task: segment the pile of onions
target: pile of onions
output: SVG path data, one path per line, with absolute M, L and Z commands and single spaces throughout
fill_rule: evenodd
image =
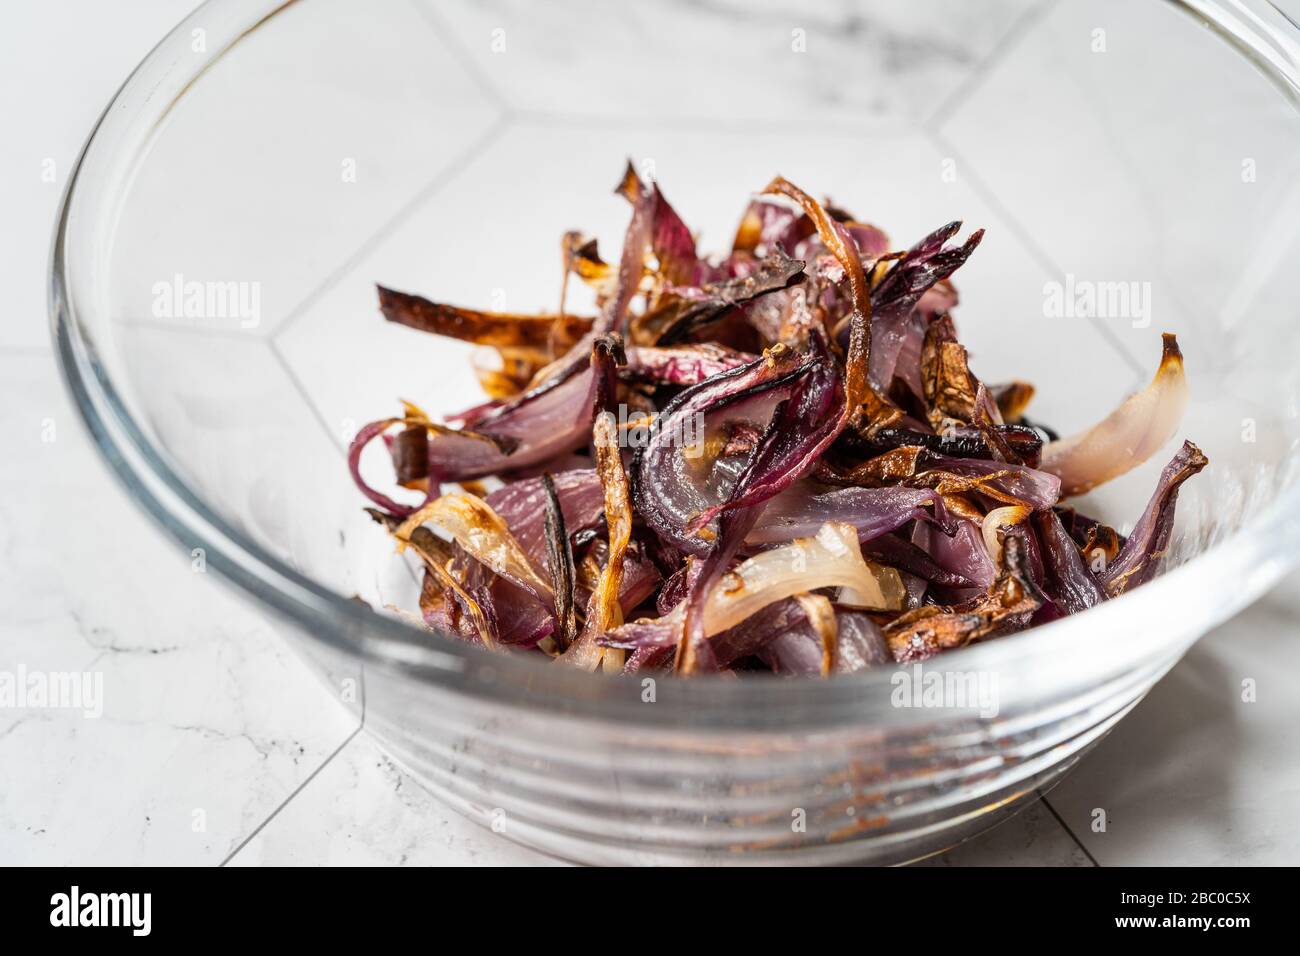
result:
M 1190 441 L 1177 448 L 1129 537 L 1064 504 L 1165 450 L 1176 434 L 1189 398 L 1182 357 L 1173 335 L 1166 335 L 1154 380 L 1089 429 L 1063 440 L 1025 415 L 1035 390 L 1024 381 L 984 384 L 972 370 L 951 314 L 959 299 L 950 277 L 977 249 L 983 232 L 955 242 L 962 223 L 948 223 L 901 250 L 878 228 L 778 177 L 744 211 L 730 253 L 707 258 L 656 184 L 643 182 L 629 166 L 616 191 L 633 209 L 618 263 L 605 262 L 594 239 L 570 231 L 562 237 L 562 288 L 556 312 L 524 315 L 463 308 L 380 287 L 380 309 L 388 321 L 495 350 L 495 361 L 476 363 L 487 400 L 437 422 L 415 405 L 362 427 L 349 450 L 348 465 L 376 520 L 425 567 L 419 620 L 432 632 L 593 672 L 841 674 L 911 661 L 1087 610 L 1151 579 L 1170 545 L 1179 486 L 1207 463 Z M 363 456 L 378 439 L 408 500 L 363 478 Z M 569 289 L 574 281 L 586 287 L 594 309 L 569 310 Z

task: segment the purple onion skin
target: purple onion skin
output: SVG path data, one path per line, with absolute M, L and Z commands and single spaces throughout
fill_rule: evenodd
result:
M 823 651 L 822 645 L 816 637 L 804 630 L 786 630 L 757 652 L 757 656 L 777 675 L 788 677 L 811 677 L 821 674 Z
M 531 468 L 588 444 L 595 410 L 606 405 L 614 389 L 614 364 L 609 353 L 614 346 L 609 338 L 601 337 L 586 342 L 587 358 L 573 361 L 549 381 L 477 419 L 474 431 L 512 444 L 514 448 L 508 455 L 487 442 L 442 433 L 433 437 L 430 449 L 430 470 L 445 481 L 457 481 Z
M 892 380 L 908 329 L 908 318 L 924 293 L 940 281 L 948 277 L 968 259 L 982 239 L 983 230 L 975 231 L 963 245 L 944 249 L 944 245 L 961 227 L 960 220 L 943 226 L 921 240 L 904 254 L 872 292 L 872 345 L 870 357 L 870 379 L 877 388 L 886 392 Z
M 980 528 L 973 523 L 963 519 L 957 519 L 956 533 L 949 537 L 930 525 L 918 523 L 913 530 L 913 543 L 922 549 L 944 570 L 967 581 L 972 582 L 975 587 L 982 589 L 991 585 L 996 575 L 996 570 L 985 546 Z M 935 510 L 944 511 L 941 504 Z
M 630 471 L 635 511 L 665 540 L 686 554 L 703 555 L 711 549 L 708 538 L 687 529 L 687 525 L 709 501 L 702 479 L 686 459 L 683 442 L 695 432 L 694 422 L 734 403 L 778 389 L 785 393 L 811 364 L 790 353 L 776 362 L 764 357 L 706 380 L 683 391 L 662 410 L 651 438 L 634 455 Z
M 668 385 L 696 385 L 705 380 L 756 360 L 754 355 L 714 346 L 688 344 L 668 347 L 628 347 L 627 352 L 627 364 L 620 369 L 620 377 L 628 380 Z
M 846 488 L 811 491 L 806 482 L 793 485 L 769 501 L 763 511 L 761 520 L 746 538 L 746 545 L 767 545 L 784 543 L 799 537 L 811 537 L 828 521 L 839 521 L 853 525 L 858 531 L 860 541 L 867 542 L 894 531 L 913 520 L 928 520 L 931 514 L 924 508 L 937 496 L 928 490 L 891 486 L 880 488 Z
M 541 478 L 529 478 L 501 487 L 488 494 L 486 502 L 505 522 L 528 557 L 539 570 L 549 570 L 544 532 L 546 500 Z M 552 475 L 567 531 L 570 535 L 597 524 L 604 507 L 603 488 L 594 469 L 577 469 Z
M 1085 563 L 1075 543 L 1066 531 L 1058 515 L 1053 510 L 1037 511 L 1031 518 L 1037 536 L 1044 570 L 1042 587 L 1049 600 L 1065 613 L 1070 614 L 1096 606 L 1108 598 L 1105 591 Z
M 494 625 L 498 642 L 505 645 L 527 648 L 535 646 L 539 641 L 553 633 L 556 621 L 552 611 L 538 602 L 536 598 L 501 577 L 496 577 L 486 589 L 494 614 Z
M 969 589 L 978 587 L 977 582 L 961 574 L 940 566 L 929 554 L 917 545 L 894 534 L 886 534 L 862 544 L 862 552 L 864 557 L 890 566 L 931 583 L 950 589 Z
M 1191 442 L 1186 441 L 1162 471 L 1155 491 L 1138 522 L 1111 564 L 1102 575 L 1102 584 L 1112 597 L 1145 583 L 1158 572 L 1171 537 L 1179 488 L 1183 482 L 1203 469 L 1208 462 L 1201 450 Z
M 845 395 L 843 380 L 821 334 L 815 331 L 809 341 L 809 366 L 796 384 L 790 398 L 779 406 L 748 465 L 727 501 L 711 508 L 692 520 L 691 528 L 700 528 L 723 510 L 750 507 L 768 501 L 805 474 L 843 428 Z
M 966 478 L 980 478 L 1002 472 L 1002 476 L 990 482 L 996 489 L 1037 510 L 1051 508 L 1060 498 L 1060 480 L 1057 476 L 1021 465 L 969 458 L 955 458 L 944 455 L 929 455 L 924 460 L 924 471 L 934 471 Z
M 832 671 L 836 674 L 849 674 L 880 667 L 893 667 L 894 663 L 881 629 L 866 613 L 849 608 L 836 607 L 837 629 L 837 649 Z
M 381 435 L 390 424 L 387 419 L 366 424 L 361 428 L 351 442 L 348 451 L 348 465 L 351 476 L 358 489 L 371 501 L 389 513 L 398 517 L 405 517 L 416 511 L 415 507 L 398 502 L 367 484 L 360 475 L 360 458 L 363 451 L 370 442 Z

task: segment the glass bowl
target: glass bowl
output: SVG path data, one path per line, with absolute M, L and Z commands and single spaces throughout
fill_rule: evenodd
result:
M 1288 265 L 1296 260 L 1300 203 L 1297 27 L 1262 0 L 1168 3 L 853 3 L 797 14 L 776 3 L 665 4 L 390 2 L 211 0 L 175 29 L 130 77 L 98 123 L 69 184 L 52 253 L 51 316 L 64 374 L 96 442 L 129 494 L 176 537 L 196 571 L 214 570 L 269 613 L 388 751 L 448 804 L 513 839 L 569 859 L 593 862 L 898 862 L 933 853 L 991 826 L 1061 778 L 1205 632 L 1276 582 L 1300 551 L 1296 480 L 1300 318 Z M 1154 371 L 1162 329 L 1179 332 L 1194 395 L 1182 432 L 1206 449 L 1212 466 L 1185 487 L 1167 574 L 1129 595 L 1072 618 L 936 658 L 932 673 L 996 680 L 996 706 L 903 706 L 890 670 L 825 681 L 595 678 L 519 656 L 492 655 L 420 630 L 353 600 L 412 607 L 416 579 L 362 512 L 342 452 L 359 423 L 391 414 L 398 396 L 443 413 L 478 397 L 467 348 L 383 323 L 375 307 L 374 282 L 480 308 L 553 309 L 558 293 L 558 235 L 581 227 L 617 250 L 628 212 L 609 192 L 628 157 L 657 179 L 707 248 L 724 249 L 747 197 L 777 172 L 883 226 L 903 245 L 954 217 L 987 230 L 985 243 L 958 276 L 957 322 L 982 378 L 1036 381 L 1035 416 L 1066 433 L 1097 419 Z M 1103 519 L 1132 526 L 1167 453 L 1085 500 Z M 1052 291 L 1117 282 L 1134 294 L 1123 308 L 1052 310 Z

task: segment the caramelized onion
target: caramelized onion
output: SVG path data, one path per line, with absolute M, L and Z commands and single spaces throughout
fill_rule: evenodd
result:
M 709 593 L 704 610 L 704 631 L 710 636 L 731 627 L 772 602 L 807 591 L 835 586 L 847 589 L 849 595 L 841 594 L 841 603 L 878 610 L 898 610 L 902 608 L 905 592 L 897 571 L 870 564 L 862 558 L 855 529 L 851 525 L 827 522 L 814 537 L 798 539 L 792 543 L 756 555 L 722 576 L 717 586 Z
M 608 631 L 622 624 L 622 613 L 619 601 L 625 555 L 631 535 L 632 521 L 628 481 L 622 465 L 618 439 L 618 429 L 614 417 L 606 412 L 597 416 L 592 429 L 597 458 L 597 470 L 604 488 L 605 515 L 609 530 L 609 548 L 607 558 L 589 602 L 583 632 L 576 643 L 561 658 L 582 669 L 593 670 L 600 664 L 607 671 L 616 671 L 623 666 L 621 650 L 600 647 L 597 640 Z
M 468 494 L 454 492 L 443 495 L 424 505 L 404 520 L 393 532 L 399 541 L 409 543 L 414 531 L 426 523 L 431 523 L 443 529 L 467 551 L 484 565 L 548 605 L 553 599 L 550 585 L 539 577 L 505 523 L 483 500 Z
M 1031 515 L 1031 509 L 1022 505 L 1000 507 L 992 510 L 984 518 L 981 529 L 984 542 L 989 555 L 995 565 L 1001 561 L 1002 543 L 999 537 L 999 532 L 1008 527 L 1021 524 Z
M 1174 335 L 1164 333 L 1162 358 L 1154 378 L 1146 388 L 1131 396 L 1102 421 L 1085 431 L 1049 444 L 1043 450 L 1041 468 L 1060 477 L 1062 496 L 1080 495 L 1140 465 L 1167 444 L 1178 428 L 1189 400 L 1182 355 Z
M 361 428 L 348 451 L 348 468 L 379 523 L 426 562 L 419 603 L 425 627 L 461 639 L 534 651 L 589 672 L 671 668 L 680 675 L 766 670 L 787 676 L 840 674 L 913 660 L 1089 609 L 1150 580 L 1170 553 L 1179 486 L 1207 463 L 1188 442 L 1165 468 L 1149 504 L 1129 538 L 1058 503 L 1130 469 L 1171 439 L 1188 401 L 1181 356 L 1170 335 L 1154 381 L 1094 427 L 1062 442 L 1047 424 L 1022 417 L 1034 387 L 1019 381 L 989 388 L 974 375 L 950 312 L 959 301 L 950 277 L 981 243 L 981 229 L 954 243 L 962 223 L 951 221 L 900 252 L 880 230 L 777 176 L 749 205 L 728 255 L 709 258 L 655 182 L 643 182 L 629 163 L 617 190 L 633 207 L 618 259 L 607 264 L 586 234 L 565 233 L 558 311 L 524 315 L 466 309 L 380 288 L 381 310 L 392 323 L 479 344 L 492 363 L 478 372 L 488 399 L 436 423 L 416 406 Z M 360 478 L 361 453 L 376 437 L 386 445 L 396 485 L 424 495 L 421 506 L 403 504 Z M 574 274 L 595 294 L 596 318 L 569 315 L 567 295 Z

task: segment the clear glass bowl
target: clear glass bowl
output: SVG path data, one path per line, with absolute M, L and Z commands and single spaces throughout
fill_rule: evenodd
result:
M 283 631 L 364 714 L 365 728 L 442 799 L 514 839 L 571 859 L 600 862 L 896 862 L 935 852 L 993 824 L 1058 779 L 1128 711 L 1196 638 L 1275 582 L 1300 551 L 1296 477 L 1299 311 L 1294 292 L 1300 174 L 1297 27 L 1265 2 L 846 4 L 812 14 L 769 3 L 667 4 L 391 2 L 212 0 L 165 38 L 119 92 L 92 135 L 67 192 L 52 254 L 51 313 L 65 376 L 104 456 L 135 499 L 174 534 L 198 569 L 212 568 L 284 622 Z M 1185 487 L 1170 574 L 1081 616 L 940 657 L 932 669 L 997 678 L 998 714 L 894 706 L 888 671 L 826 681 L 744 680 L 600 679 L 428 635 L 349 599 L 412 606 L 415 578 L 363 515 L 343 462 L 343 444 L 360 422 L 388 415 L 401 395 L 438 412 L 466 405 L 478 394 L 464 348 L 384 324 L 374 307 L 374 281 L 477 307 L 553 308 L 558 290 L 557 236 L 584 227 L 616 250 L 628 213 L 609 190 L 629 155 L 657 178 L 707 248 L 724 248 L 748 194 L 778 172 L 880 224 L 903 245 L 953 217 L 987 229 L 986 242 L 959 275 L 956 318 L 982 378 L 1036 381 L 1035 415 L 1066 432 L 1097 418 L 1152 373 L 1162 329 L 1178 331 L 1194 391 L 1183 433 L 1208 451 L 1212 467 Z M 1051 317 L 1048 283 L 1132 282 L 1139 297 L 1118 317 Z M 1119 525 L 1137 517 L 1161 462 L 1150 463 L 1085 502 Z

